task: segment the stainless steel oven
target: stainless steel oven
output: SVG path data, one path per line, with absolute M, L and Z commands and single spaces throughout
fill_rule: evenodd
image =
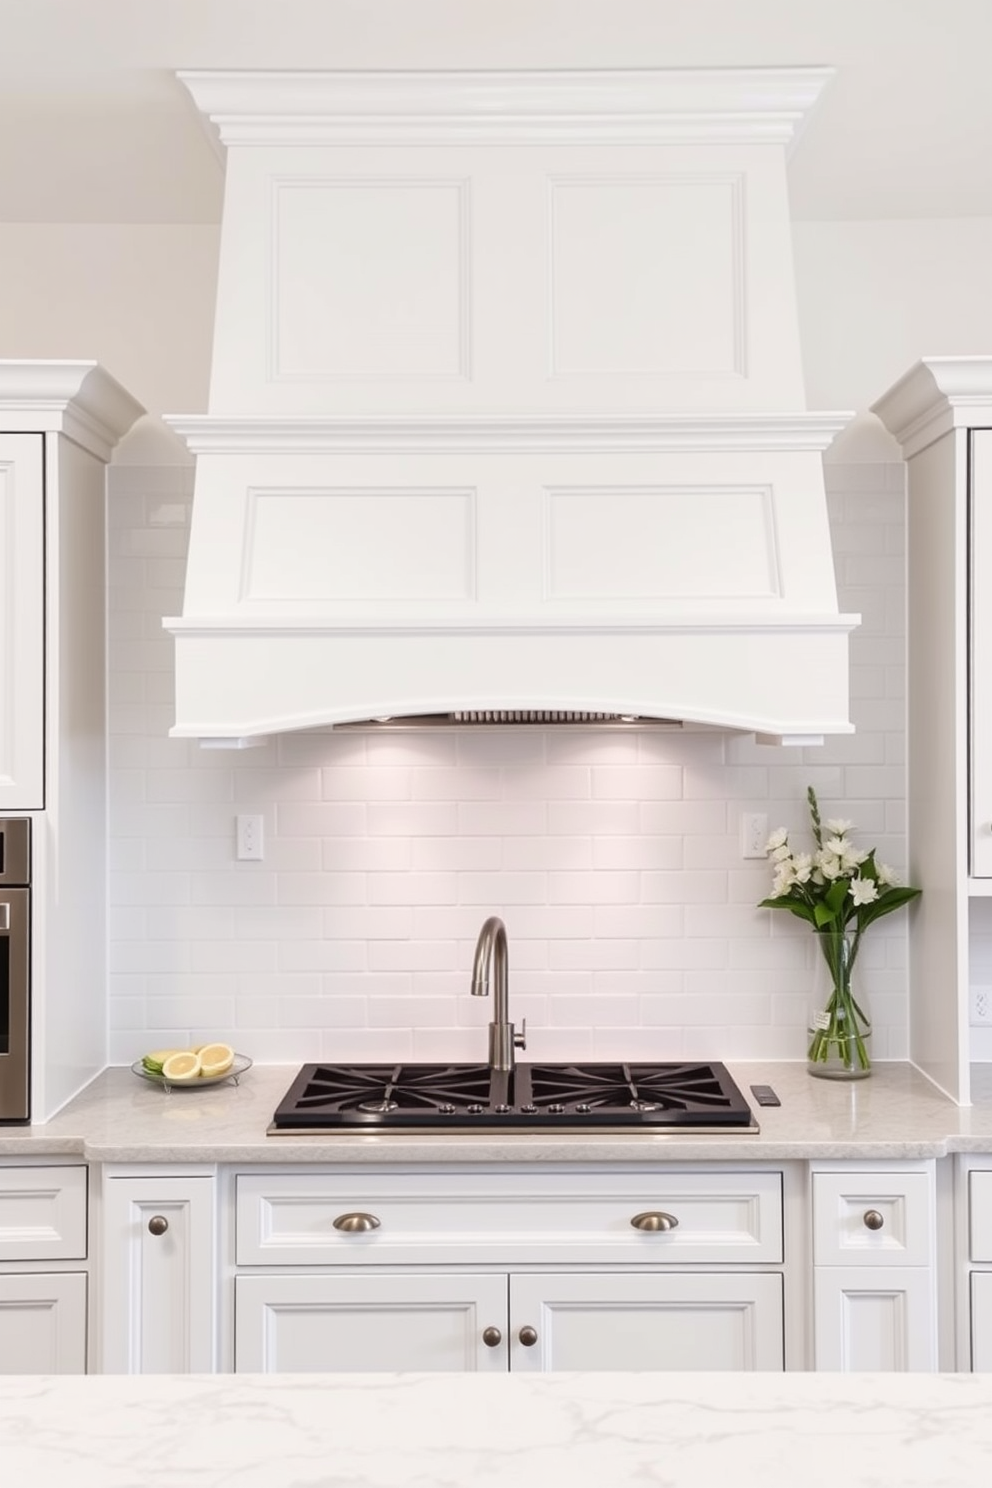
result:
M 30 1040 L 30 831 L 30 818 L 0 818 L 0 1123 L 27 1122 L 30 1116 L 29 1081 Z

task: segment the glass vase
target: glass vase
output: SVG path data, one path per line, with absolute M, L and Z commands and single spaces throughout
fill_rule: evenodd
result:
M 810 1074 L 818 1077 L 845 1080 L 864 1078 L 871 1073 L 870 1045 L 871 1025 L 863 992 L 857 987 L 854 975 L 858 944 L 857 936 L 843 930 L 826 928 L 815 933 L 817 945 L 813 998 L 807 1029 L 807 1067 Z

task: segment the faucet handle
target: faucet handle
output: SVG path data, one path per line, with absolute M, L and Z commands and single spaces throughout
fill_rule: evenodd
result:
M 526 1017 L 521 1022 L 521 1028 L 519 1032 L 514 1032 L 513 1043 L 515 1048 L 526 1049 Z

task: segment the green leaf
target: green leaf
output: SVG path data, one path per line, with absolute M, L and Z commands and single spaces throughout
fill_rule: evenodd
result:
M 814 922 L 818 930 L 835 923 L 843 924 L 843 921 L 836 910 L 831 910 L 825 900 L 814 907 Z
M 862 929 L 865 928 L 876 920 L 910 902 L 921 894 L 921 889 L 906 887 L 893 887 L 888 889 L 873 902 L 860 908 L 859 913 L 859 923 Z
M 761 900 L 757 907 L 765 907 L 775 909 L 785 909 L 811 924 L 815 924 L 815 912 L 813 907 L 801 901 L 784 897 Z

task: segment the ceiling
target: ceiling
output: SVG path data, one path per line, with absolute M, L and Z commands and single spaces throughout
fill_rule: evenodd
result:
M 0 222 L 215 223 L 220 217 L 222 166 L 175 70 L 203 68 L 325 69 L 647 67 L 830 65 L 837 72 L 797 144 L 789 169 L 794 216 L 809 219 L 992 217 L 992 91 L 988 77 L 992 43 L 992 0 L 84 0 L 0 0 Z

